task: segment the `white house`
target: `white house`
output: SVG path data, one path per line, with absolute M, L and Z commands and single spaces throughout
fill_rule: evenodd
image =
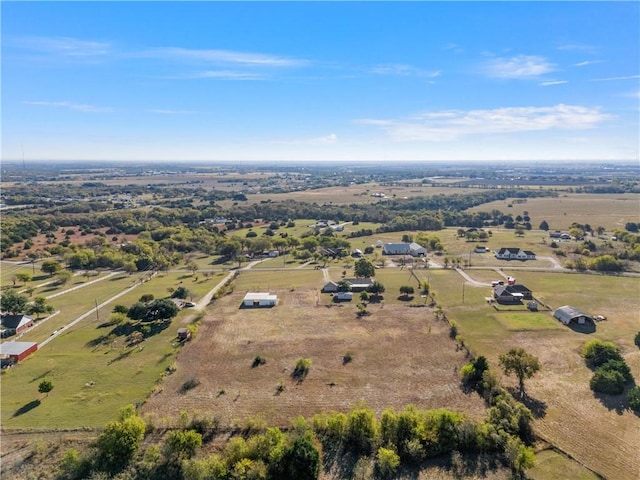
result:
M 383 249 L 383 254 L 390 255 L 410 255 L 415 257 L 426 256 L 427 250 L 419 244 L 413 242 L 411 243 L 388 243 L 384 244 Z
M 278 300 L 277 295 L 264 292 L 248 292 L 245 296 L 243 300 L 243 307 L 272 307 L 276 305 Z
M 495 258 L 503 260 L 535 260 L 536 256 L 534 252 L 527 250 L 523 250 L 519 248 L 511 248 L 501 247 L 495 254 Z

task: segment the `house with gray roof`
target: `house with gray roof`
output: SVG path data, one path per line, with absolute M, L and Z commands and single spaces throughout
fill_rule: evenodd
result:
M 593 317 L 584 312 L 576 308 L 571 306 L 566 305 L 560 307 L 555 310 L 553 316 L 564 324 L 568 325 L 572 322 L 582 325 L 588 322 L 595 323 Z

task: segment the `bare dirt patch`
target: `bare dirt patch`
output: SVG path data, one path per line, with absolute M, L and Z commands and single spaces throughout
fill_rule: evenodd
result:
M 449 339 L 447 324 L 435 320 L 430 308 L 410 308 L 402 306 L 369 306 L 370 315 L 357 319 L 355 305 L 316 306 L 316 293 L 311 290 L 278 291 L 280 305 L 270 309 L 238 309 L 243 293 L 235 293 L 222 298 L 204 319 L 194 340 L 184 347 L 177 361 L 177 371 L 166 379 L 143 407 L 143 412 L 177 419 L 181 410 L 217 417 L 224 426 L 236 425 L 251 417 L 261 417 L 272 425 L 285 426 L 298 415 L 309 417 L 320 411 L 346 411 L 362 401 L 378 412 L 389 406 L 399 409 L 412 403 L 422 408 L 450 408 L 475 417 L 484 414 L 484 403 L 475 395 L 466 395 L 459 389 L 458 370 L 466 362 L 464 352 L 456 351 L 455 344 Z M 297 358 L 309 358 L 313 362 L 308 375 L 302 382 L 291 377 Z M 193 377 L 200 382 L 197 387 L 181 393 L 182 386 Z M 267 363 L 252 368 L 252 363 L 259 354 Z M 352 354 L 351 362 L 343 363 L 346 353 Z M 285 390 L 277 391 L 281 381 Z

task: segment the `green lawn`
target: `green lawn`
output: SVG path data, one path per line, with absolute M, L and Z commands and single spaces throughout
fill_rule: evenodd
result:
M 551 312 L 530 312 L 494 312 L 493 317 L 506 329 L 512 331 L 527 331 L 552 329 L 559 330 L 566 329 L 558 321 L 553 318 Z
M 578 463 L 562 454 L 550 449 L 536 453 L 536 463 L 534 467 L 527 471 L 527 477 L 533 480 L 561 479 L 584 480 L 598 480 L 600 477 Z

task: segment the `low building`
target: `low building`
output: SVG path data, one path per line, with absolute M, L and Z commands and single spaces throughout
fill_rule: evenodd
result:
M 564 324 L 568 325 L 572 322 L 579 324 L 584 324 L 588 322 L 594 323 L 594 318 L 576 308 L 571 306 L 565 305 L 555 310 L 553 316 Z
M 373 283 L 373 279 L 365 277 L 357 278 L 345 279 L 340 282 L 345 282 L 350 286 L 350 291 L 355 292 L 359 292 L 368 290 Z M 334 293 L 338 292 L 340 286 L 338 282 L 330 281 L 325 284 L 322 288 L 322 293 Z
M 335 297 L 337 301 L 351 301 L 353 297 L 353 292 L 338 292 Z
M 11 341 L 0 344 L 0 357 L 9 361 L 9 363 L 17 363 L 21 361 L 32 353 L 36 351 L 38 347 L 38 344 L 34 342 L 24 342 Z
M 0 323 L 3 328 L 3 336 L 19 335 L 35 324 L 33 320 L 29 315 L 2 315 L 0 318 Z
M 278 300 L 277 295 L 264 292 L 248 292 L 245 296 L 243 300 L 243 307 L 272 307 L 276 305 Z
M 419 244 L 414 242 L 410 243 L 388 243 L 384 244 L 383 249 L 383 254 L 388 255 L 410 255 L 414 257 L 423 257 L 427 255 L 427 250 Z
M 495 258 L 503 260 L 535 260 L 536 256 L 534 252 L 527 250 L 523 250 L 519 248 L 515 248 L 501 247 L 495 254 Z

